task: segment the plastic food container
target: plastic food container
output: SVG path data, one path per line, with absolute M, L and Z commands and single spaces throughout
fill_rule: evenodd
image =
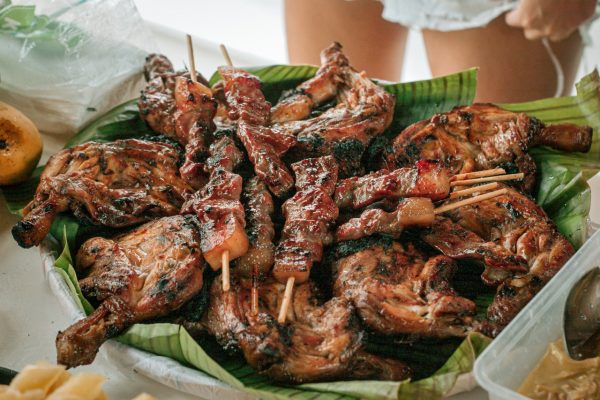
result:
M 477 360 L 474 369 L 475 377 L 477 381 L 489 394 L 491 400 L 502 399 L 527 399 L 527 397 L 517 394 L 517 390 L 526 377 L 538 363 L 545 352 L 549 343 L 561 337 L 562 333 L 562 324 L 565 301 L 571 288 L 580 277 L 595 266 L 600 266 L 600 230 L 590 238 L 547 285 L 518 315 L 502 333 L 497 337 Z

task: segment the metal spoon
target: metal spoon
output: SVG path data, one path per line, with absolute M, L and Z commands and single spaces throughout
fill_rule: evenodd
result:
M 566 348 L 570 357 L 575 360 L 583 360 L 589 358 L 600 356 L 600 267 L 595 267 L 586 273 L 572 288 L 566 300 L 563 322 L 563 331 Z

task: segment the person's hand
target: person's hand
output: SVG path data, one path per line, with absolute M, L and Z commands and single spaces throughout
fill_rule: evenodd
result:
M 596 0 L 520 0 L 517 8 L 507 13 L 505 19 L 508 25 L 514 27 L 522 28 L 526 38 L 532 40 L 546 37 L 553 41 L 559 41 L 565 39 L 575 31 L 579 26 L 593 15 L 596 7 Z

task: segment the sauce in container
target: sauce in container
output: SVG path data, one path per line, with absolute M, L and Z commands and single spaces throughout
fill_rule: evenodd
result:
M 600 399 L 600 357 L 579 361 L 572 360 L 566 352 L 562 340 L 560 339 L 549 345 L 542 359 L 524 381 L 518 391 L 521 394 L 536 400 L 577 400 Z

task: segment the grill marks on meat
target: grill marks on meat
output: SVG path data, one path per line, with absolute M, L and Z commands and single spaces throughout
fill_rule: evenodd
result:
M 528 273 L 509 278 L 500 285 L 493 302 L 488 309 L 488 317 L 494 325 L 489 333 L 495 335 L 516 316 L 516 315 L 531 299 L 558 271 L 574 253 L 574 249 L 567 239 L 559 233 L 555 225 L 540 207 L 531 199 L 515 190 L 508 188 L 507 194 L 448 212 L 450 218 L 487 241 L 495 242 L 517 256 L 526 260 L 529 266 Z
M 260 81 L 254 76 L 244 71 L 229 67 L 223 67 L 219 69 L 224 82 L 224 89 L 229 109 L 229 117 L 233 120 L 237 120 L 238 125 L 237 134 L 244 146 L 257 176 L 264 181 L 272 192 L 279 197 L 283 197 L 292 189 L 294 182 L 291 174 L 281 157 L 296 141 L 293 136 L 284 134 L 268 127 L 269 121 L 270 104 L 266 100 L 260 89 Z
M 443 217 L 437 217 L 429 229 L 421 232 L 421 239 L 445 255 L 455 260 L 477 261 L 484 265 L 485 269 L 481 277 L 483 282 L 488 285 L 497 286 L 508 278 L 518 274 L 526 273 L 529 268 L 525 259 L 512 253 L 497 243 L 487 242 L 477 235 L 448 219 Z
M 433 224 L 435 217 L 433 204 L 430 199 L 414 197 L 402 200 L 398 205 L 395 210 L 391 212 L 387 212 L 381 209 L 370 209 L 365 211 L 357 218 L 353 218 L 338 227 L 335 233 L 336 242 L 354 240 L 377 233 L 390 235 L 397 238 L 405 229 L 415 227 L 429 227 Z
M 106 143 L 90 142 L 61 151 L 50 158 L 40 178 L 40 182 L 34 198 L 23 211 L 24 218 L 14 226 L 12 232 L 15 239 L 21 247 L 30 247 L 39 244 L 47 234 L 54 219 L 58 213 L 70 210 L 80 219 L 100 225 L 112 227 L 126 227 L 159 217 L 177 214 L 184 200 L 193 190 L 179 176 L 177 163 L 179 159 L 178 153 L 172 146 L 162 143 L 129 139 Z
M 448 171 L 439 164 L 433 161 L 419 160 L 413 168 L 407 167 L 397 169 L 391 172 L 383 169 L 361 177 L 354 177 L 345 179 L 338 182 L 335 192 L 334 199 L 338 207 L 358 209 L 363 208 L 379 200 L 392 198 L 396 199 L 406 197 L 426 197 L 436 201 L 448 197 L 450 189 Z
M 402 244 L 395 242 L 390 246 L 377 245 L 342 258 L 334 262 L 334 294 L 348 299 L 353 303 L 364 323 L 371 329 L 378 332 L 391 335 L 406 334 L 434 337 L 464 336 L 470 328 L 472 317 L 476 311 L 476 305 L 471 301 L 458 295 L 450 285 L 450 280 L 456 269 L 456 265 L 453 260 L 445 256 L 436 256 L 429 258 L 411 244 Z
M 157 54 L 150 54 L 146 59 L 144 67 L 144 74 L 148 83 L 141 93 L 138 103 L 141 118 L 147 122 L 154 131 L 168 136 L 177 139 L 176 130 L 175 115 L 176 107 L 174 95 L 175 87 L 175 79 L 180 76 L 189 78 L 189 74 L 183 71 L 179 72 L 175 72 L 171 63 L 165 56 Z M 208 86 L 208 83 L 202 75 L 197 74 L 197 80 L 203 84 Z
M 338 43 L 325 49 L 321 53 L 321 65 L 314 78 L 308 80 L 299 85 L 296 89 L 287 93 L 271 111 L 271 123 L 279 123 L 302 120 L 309 117 L 313 108 L 335 98 L 338 88 L 343 81 L 341 67 L 348 67 L 348 61 L 345 55 L 341 51 L 341 47 Z
M 76 263 L 79 272 L 88 272 L 86 277 L 80 280 L 81 289 L 85 296 L 100 302 L 100 306 L 89 316 L 77 322 L 58 335 L 56 340 L 58 363 L 71 367 L 91 363 L 101 345 L 107 340 L 118 335 L 130 325 L 167 314 L 177 309 L 199 292 L 202 286 L 203 261 L 199 246 L 200 238 L 195 217 L 178 215 L 152 221 L 128 233 L 112 239 L 93 238 L 84 243 L 77 254 Z
M 209 88 L 188 78 L 176 77 L 175 96 L 176 110 L 174 115 L 176 136 L 179 142 L 185 145 L 185 161 L 180 170 L 183 177 L 196 189 L 200 188 L 207 182 L 206 169 L 204 162 L 208 155 L 207 136 L 216 129 L 213 121 L 217 108 L 217 102 L 212 98 L 212 94 Z
M 291 165 L 295 173 L 297 190 L 296 194 L 284 203 L 282 209 L 285 219 L 285 224 L 281 234 L 281 238 L 276 250 L 273 274 L 278 281 L 285 283 L 289 277 L 294 277 L 300 284 L 308 279 L 313 263 L 322 260 L 324 245 L 332 243 L 333 239 L 330 231 L 339 214 L 339 210 L 331 198 L 337 181 L 337 165 L 332 155 L 318 158 L 306 159 Z
M 474 104 L 470 106 L 456 107 L 449 112 L 435 115 L 431 119 L 418 122 L 408 127 L 394 139 L 391 152 L 386 152 L 384 164 L 387 168 L 395 168 L 412 165 L 422 159 L 433 159 L 440 160 L 449 168 L 452 175 L 459 173 L 502 167 L 510 169 L 517 169 L 525 174 L 525 179 L 519 186 L 530 194 L 534 189 L 536 177 L 536 164 L 527 152 L 529 148 L 542 145 L 549 146 L 558 150 L 588 152 L 591 145 L 592 129 L 571 124 L 560 124 L 547 126 L 535 118 L 524 114 L 507 111 L 491 104 Z
M 264 183 L 256 177 L 252 177 L 244 186 L 242 197 L 245 205 L 247 226 L 246 232 L 250 242 L 250 247 L 246 254 L 236 260 L 236 269 L 237 273 L 246 278 L 257 277 L 267 277 L 274 262 L 274 256 L 275 248 L 273 241 L 275 234 L 275 230 L 272 219 L 275 209 L 272 197 Z
M 330 55 L 324 60 L 337 60 L 330 63 L 337 64 L 333 69 L 341 81 L 336 94 L 337 102 L 336 106 L 327 110 L 317 117 L 304 120 L 276 123 L 272 127 L 296 137 L 297 143 L 290 153 L 294 160 L 322 155 L 335 155 L 340 165 L 340 176 L 353 176 L 361 171 L 360 160 L 363 153 L 372 138 L 382 133 L 392 122 L 395 104 L 395 98 L 381 87 L 370 81 L 364 73 L 359 73 L 347 65 L 347 60 L 341 52 L 342 46 L 338 43 L 334 43 L 324 51 Z M 327 63 L 324 68 L 329 68 Z
M 244 207 L 240 201 L 240 197 L 242 189 L 242 178 L 238 175 L 222 169 L 217 169 L 212 172 L 210 181 L 205 185 L 203 189 L 197 192 L 185 202 L 181 210 L 181 214 L 195 214 L 200 222 L 201 236 L 201 249 L 206 260 L 213 269 L 218 271 L 222 266 L 222 255 L 223 251 L 229 251 L 229 259 L 232 260 L 246 253 L 249 247 L 249 243 L 245 231 Z
M 228 292 L 224 292 L 216 280 L 211 289 L 211 303 L 208 310 L 206 326 L 222 345 L 230 349 L 240 349 L 249 364 L 259 373 L 281 383 L 301 383 L 341 379 L 368 379 L 401 380 L 410 377 L 410 369 L 399 361 L 382 358 L 364 352 L 362 348 L 363 334 L 356 319 L 352 305 L 342 298 L 335 298 L 323 303 L 317 297 L 315 287 L 309 282 L 298 285 L 295 290 L 287 325 L 279 325 L 275 319 L 283 297 L 284 285 L 270 279 L 259 286 L 260 308 L 257 315 L 253 315 L 250 309 L 250 288 L 247 282 L 236 282 Z

